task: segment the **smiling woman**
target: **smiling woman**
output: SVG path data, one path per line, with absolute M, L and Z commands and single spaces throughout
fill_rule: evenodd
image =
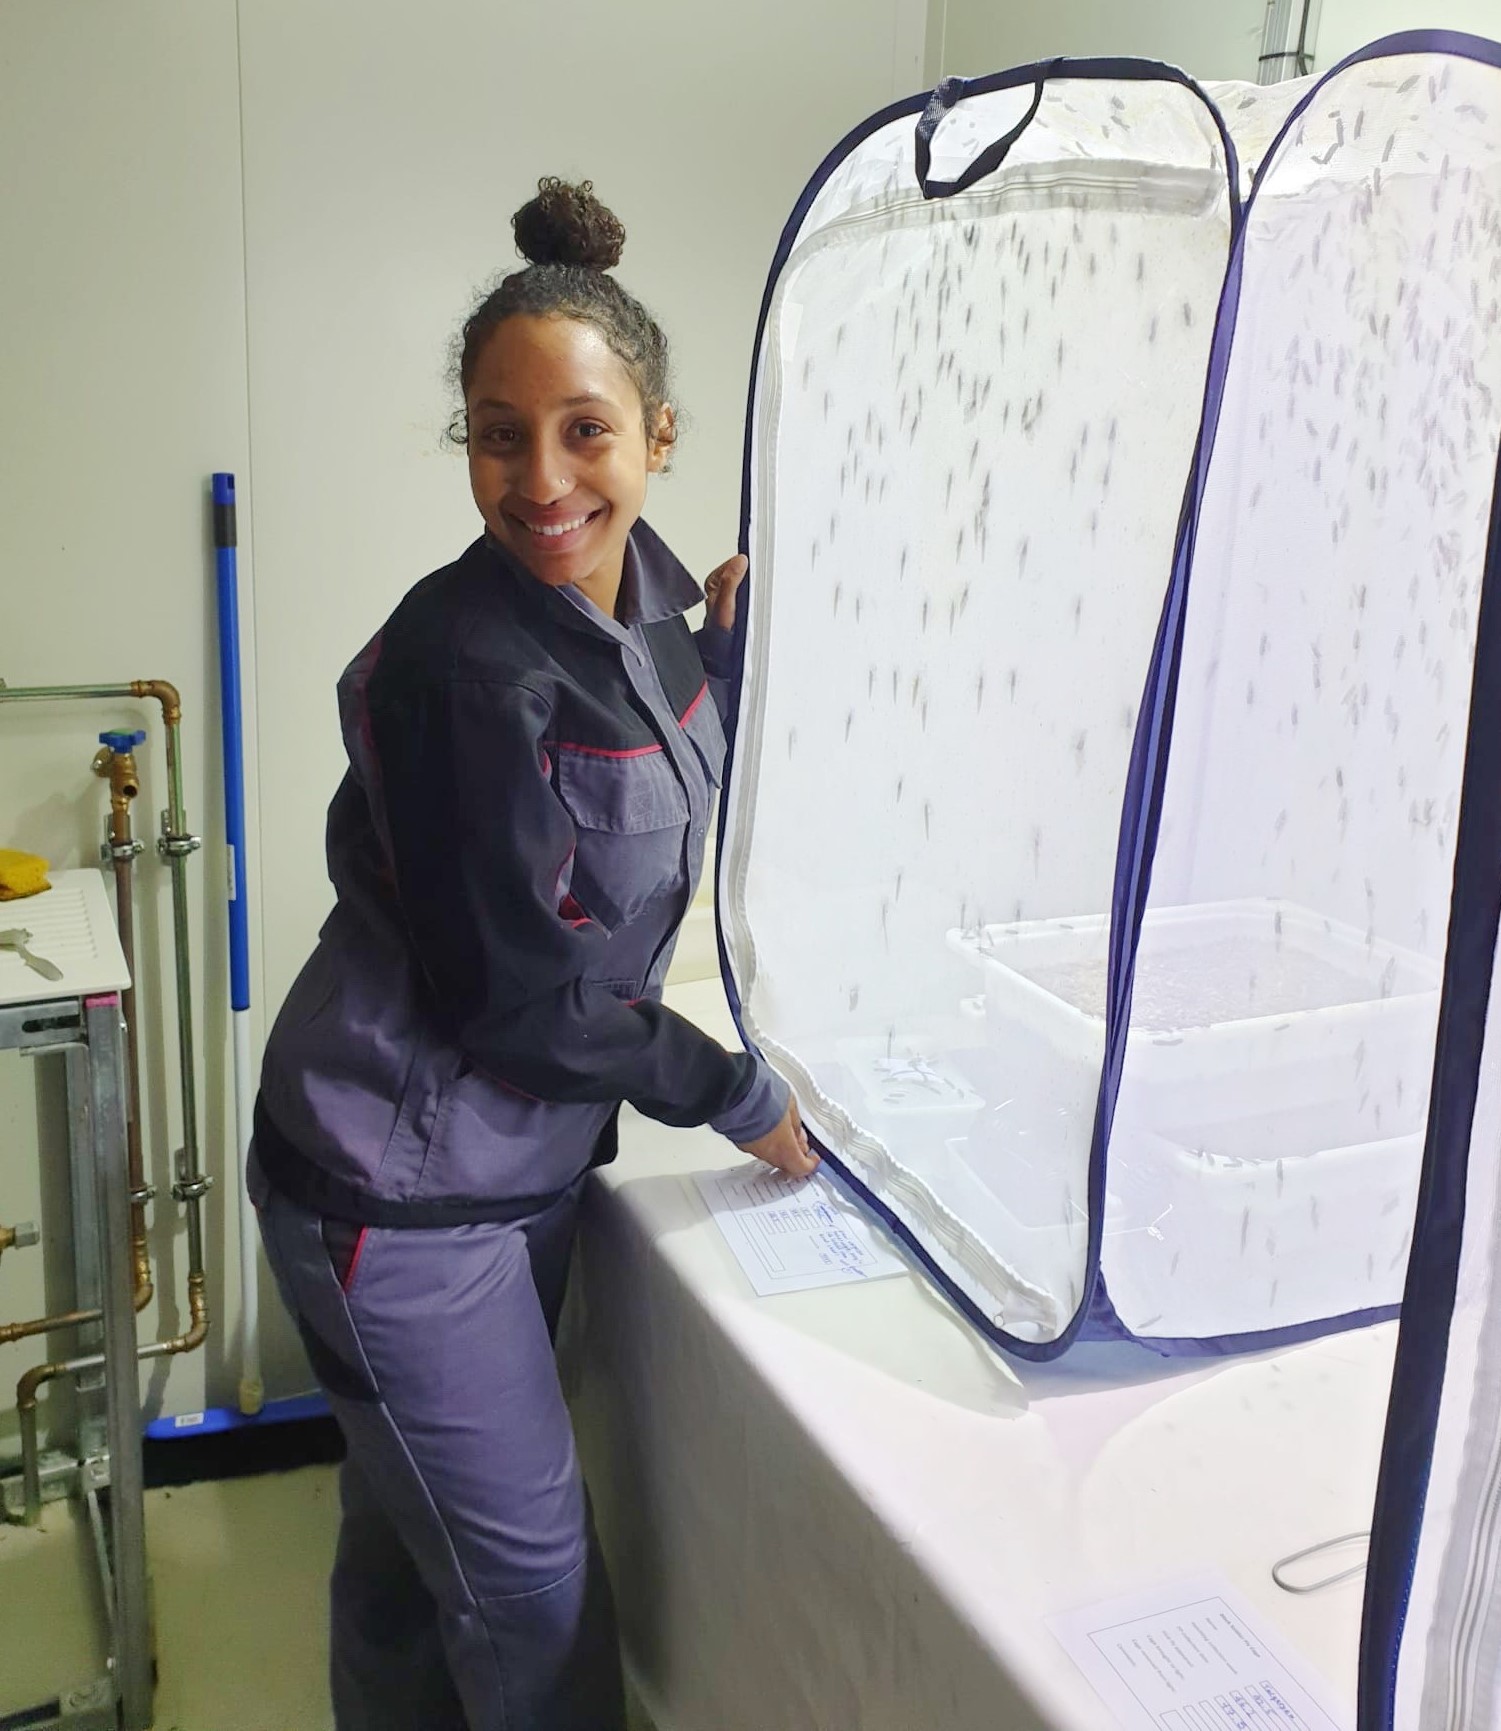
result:
M 552 586 L 575 585 L 607 616 L 616 612 L 629 530 L 643 509 L 648 475 L 661 471 L 671 445 L 672 409 L 658 404 L 650 432 L 643 418 L 642 400 L 628 370 L 596 327 L 571 318 L 513 315 L 494 331 L 475 356 L 466 390 L 470 479 L 475 501 L 490 533 L 538 579 Z
M 622 224 L 593 194 L 592 185 L 543 179 L 537 195 L 512 218 L 517 245 L 530 267 L 506 277 L 474 310 L 463 328 L 454 372 L 465 403 L 450 432 L 468 451 L 474 498 L 491 533 L 545 583 L 578 584 L 605 613 L 616 609 L 626 533 L 644 505 L 646 475 L 662 471 L 676 439 L 666 338 L 649 311 L 606 272 L 618 264 L 626 235 Z
M 663 468 L 675 435 L 664 337 L 648 313 L 610 277 L 624 231 L 587 187 L 547 181 L 514 222 L 527 267 L 505 278 L 466 321 L 456 369 L 465 407 L 457 422 L 485 535 L 417 585 L 343 675 L 339 697 L 349 769 L 329 811 L 329 868 L 339 899 L 268 1040 L 250 1174 L 269 1260 L 347 1441 L 343 1524 L 332 1592 L 332 1669 L 337 1726 L 362 1731 L 619 1731 L 622 1710 L 613 1617 L 551 1352 L 584 1175 L 613 1156 L 621 1101 L 667 1124 L 707 1124 L 775 1167 L 800 1175 L 815 1165 L 788 1089 L 756 1055 L 729 1051 L 660 1004 L 661 986 L 699 873 L 725 746 L 719 711 L 743 558 L 713 573 L 709 623 L 695 638 L 682 618 L 702 594 L 641 517 L 650 477 Z

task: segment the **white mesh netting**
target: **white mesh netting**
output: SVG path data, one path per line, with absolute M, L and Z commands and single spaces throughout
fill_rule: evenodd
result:
M 1054 76 L 1001 167 L 954 196 L 926 199 L 913 177 L 913 114 L 889 122 L 852 148 L 808 203 L 774 281 L 759 355 L 749 478 L 753 594 L 719 891 L 727 950 L 747 1032 L 794 1082 L 817 1134 L 989 1326 L 1040 1347 L 1070 1327 L 1090 1285 L 1091 1148 L 1109 1025 L 1124 1044 L 1119 1101 L 1098 1200 L 1104 1287 L 1128 1330 L 1165 1341 L 1224 1339 L 1365 1311 L 1398 1298 L 1427 1108 L 1479 585 L 1501 419 L 1495 69 L 1451 56 L 1410 54 L 1353 66 L 1314 91 L 1247 208 L 1235 335 L 1209 364 L 1235 220 L 1218 114 L 1252 168 L 1307 85 L 1196 90 L 1167 76 Z M 1107 1020 L 1107 948 L 1130 766 L 1210 374 L 1224 398 L 1199 509 L 1156 857 L 1128 1027 Z M 1031 81 L 961 99 L 936 132 L 931 174 L 943 182 L 1026 116 L 1037 94 Z

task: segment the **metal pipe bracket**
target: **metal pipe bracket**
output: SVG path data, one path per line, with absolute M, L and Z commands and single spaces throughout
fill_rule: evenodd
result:
M 210 1176 L 202 1173 L 189 1177 L 180 1177 L 173 1182 L 172 1195 L 178 1202 L 183 1203 L 202 1199 L 213 1186 L 214 1179 Z

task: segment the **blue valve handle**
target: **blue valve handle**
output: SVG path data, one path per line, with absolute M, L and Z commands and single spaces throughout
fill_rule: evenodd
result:
M 132 751 L 146 740 L 148 734 L 143 730 L 135 731 L 107 731 L 98 735 L 99 743 L 119 756 Z

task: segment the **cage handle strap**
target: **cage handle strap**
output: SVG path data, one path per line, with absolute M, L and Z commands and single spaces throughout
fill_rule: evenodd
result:
M 1035 84 L 1032 102 L 1022 119 L 1000 138 L 995 140 L 976 156 L 954 180 L 945 182 L 930 179 L 932 141 L 943 119 L 968 93 L 969 81 L 959 76 L 949 76 L 935 88 L 916 124 L 915 153 L 916 177 L 925 199 L 947 198 L 964 190 L 995 171 L 1038 112 L 1044 91 L 1044 81 L 1040 79 Z

